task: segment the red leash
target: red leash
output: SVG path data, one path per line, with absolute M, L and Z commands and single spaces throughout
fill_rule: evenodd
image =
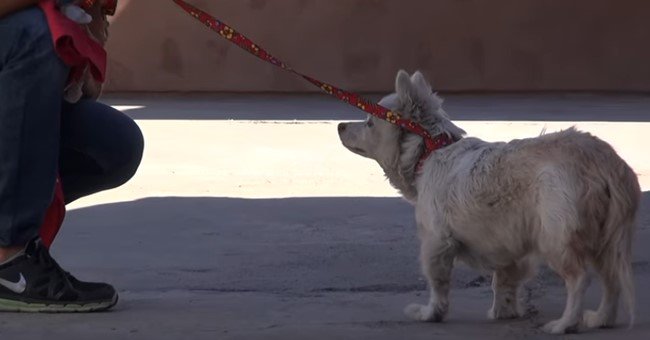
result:
M 347 91 L 341 89 L 308 76 L 297 71 L 273 56 L 265 50 L 245 36 L 212 16 L 182 0 L 173 0 L 176 4 L 193 17 L 223 37 L 236 45 L 261 59 L 285 70 L 293 73 L 303 78 L 309 82 L 320 88 L 328 94 L 335 97 L 372 115 L 401 127 L 422 137 L 425 142 L 425 150 L 420 160 L 420 163 L 430 155 L 435 150 L 453 143 L 452 139 L 446 134 L 442 134 L 432 137 L 429 132 L 420 125 L 408 119 L 403 118 L 401 114 L 390 110 L 377 104 L 373 103 L 357 94 Z

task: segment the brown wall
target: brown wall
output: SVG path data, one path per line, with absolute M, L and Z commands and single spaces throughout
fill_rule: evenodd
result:
M 484 91 L 587 90 L 650 91 L 650 0 L 296 0 L 190 0 L 196 5 L 215 15 L 243 32 L 292 66 L 313 76 L 353 90 L 372 92 L 391 90 L 395 73 L 400 67 L 409 70 L 421 69 L 432 79 L 437 90 L 456 91 L 480 90 Z M 120 0 L 120 8 L 113 22 L 109 44 L 109 91 L 314 91 L 303 80 L 255 59 L 217 36 L 177 8 L 171 0 Z

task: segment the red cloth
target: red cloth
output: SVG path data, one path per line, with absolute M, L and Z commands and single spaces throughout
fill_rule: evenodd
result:
M 71 69 L 70 80 L 78 80 L 82 75 L 86 65 L 90 66 L 90 71 L 94 79 L 102 84 L 105 78 L 106 64 L 106 52 L 103 47 L 91 38 L 83 27 L 64 16 L 56 7 L 55 0 L 41 0 L 39 5 L 44 12 L 51 32 L 56 52 L 60 57 Z
M 55 191 L 52 203 L 51 204 L 46 213 L 45 218 L 40 231 L 40 236 L 44 245 L 49 248 L 53 242 L 61 227 L 66 213 L 66 209 L 65 204 L 61 182 L 59 178 L 56 179 Z

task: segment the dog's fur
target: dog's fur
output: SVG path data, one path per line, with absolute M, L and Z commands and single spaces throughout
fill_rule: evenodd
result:
M 566 306 L 562 317 L 547 324 L 542 329 L 553 334 L 575 330 L 580 323 L 589 328 L 613 326 L 616 320 L 619 296 L 624 296 L 632 325 L 634 314 L 634 288 L 631 264 L 631 248 L 635 217 L 641 195 L 638 179 L 633 171 L 606 142 L 573 128 L 556 133 L 504 143 L 489 143 L 476 138 L 463 138 L 465 132 L 453 123 L 441 107 L 442 100 L 435 94 L 421 73 L 417 72 L 411 77 L 401 70 L 396 77 L 396 93 L 383 98 L 380 104 L 403 114 L 426 128 L 433 135 L 444 133 L 456 140 L 454 144 L 435 151 L 424 163 L 420 172 L 415 168 L 423 149 L 422 138 L 370 115 L 365 122 L 341 123 L 338 128 L 341 141 L 349 150 L 378 162 L 392 185 L 414 206 L 421 247 L 421 266 L 431 288 L 431 298 L 427 305 L 410 304 L 404 311 L 410 316 L 421 321 L 442 321 L 447 313 L 451 270 L 456 259 L 476 268 L 493 271 L 494 300 L 488 316 L 494 319 L 514 318 L 520 316 L 517 296 L 518 288 L 533 272 L 539 260 L 543 260 L 564 279 L 567 291 Z M 598 311 L 583 311 L 583 296 L 589 282 L 587 272 L 589 264 L 594 267 L 604 284 L 604 294 Z

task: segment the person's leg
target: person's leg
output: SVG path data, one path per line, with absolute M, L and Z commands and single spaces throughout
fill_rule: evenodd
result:
M 53 50 L 50 32 L 42 12 L 38 8 L 34 7 L 9 16 L 0 20 L 0 92 L 0 263 L 25 246 L 29 240 L 37 236 L 46 211 L 52 199 L 56 176 L 59 148 L 60 112 L 63 90 L 69 71 Z
M 62 112 L 61 141 L 60 172 L 65 201 L 69 203 L 85 196 L 105 190 L 117 187 L 127 182 L 135 173 L 141 161 L 144 144 L 142 133 L 134 121 L 123 113 L 107 105 L 90 100 L 82 100 L 75 104 L 64 104 Z
M 0 311 L 47 312 L 83 312 L 109 309 L 116 304 L 118 296 L 114 288 L 106 284 L 88 284 L 77 281 L 54 261 L 38 236 L 46 211 L 52 200 L 58 168 L 60 147 L 61 111 L 63 91 L 69 70 L 54 52 L 51 36 L 43 14 L 40 9 L 34 7 L 9 16 L 0 20 Z

